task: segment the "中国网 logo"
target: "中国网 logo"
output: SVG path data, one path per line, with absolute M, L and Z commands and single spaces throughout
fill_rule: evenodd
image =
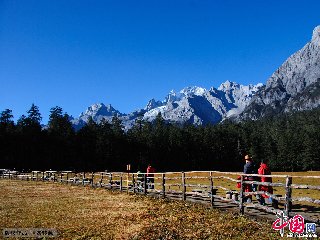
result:
M 304 223 L 304 219 L 301 215 L 297 215 L 290 219 L 289 217 L 285 215 L 283 211 L 279 212 L 281 213 L 275 213 L 278 218 L 273 224 L 273 229 L 276 230 L 280 230 L 280 234 L 282 238 L 284 234 L 284 228 L 289 225 L 289 230 L 292 232 L 286 236 L 289 237 L 317 237 L 316 232 L 316 227 L 315 223 Z M 305 234 L 304 232 L 305 229 Z

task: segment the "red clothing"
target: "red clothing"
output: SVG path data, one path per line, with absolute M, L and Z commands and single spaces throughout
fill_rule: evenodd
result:
M 155 173 L 155 169 L 151 166 L 148 166 L 147 171 L 147 177 L 154 177 L 154 174 L 151 173 Z
M 258 174 L 261 175 L 271 175 L 271 171 L 269 167 L 265 164 L 262 164 L 258 170 Z M 270 186 L 265 186 L 259 185 L 259 190 L 261 191 L 265 191 L 270 193 L 273 194 L 273 188 Z M 272 178 L 270 177 L 261 177 L 261 182 L 268 182 L 272 183 Z M 268 198 L 270 198 L 266 195 L 262 195 L 263 197 Z
M 252 192 L 252 188 L 251 184 L 244 184 L 244 188 L 245 192 Z M 241 183 L 239 182 L 237 182 L 237 188 L 241 188 Z M 241 176 L 239 176 L 237 180 L 241 180 Z

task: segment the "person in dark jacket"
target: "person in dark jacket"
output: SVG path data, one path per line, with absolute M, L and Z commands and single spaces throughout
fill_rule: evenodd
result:
M 246 155 L 244 161 L 245 159 L 246 163 L 244 166 L 244 174 L 257 174 L 256 168 L 253 162 L 252 161 L 252 157 L 249 157 L 249 155 Z M 252 192 L 256 191 L 256 186 L 253 184 L 249 184 L 245 186 L 245 192 Z M 257 180 L 256 177 L 252 176 L 247 176 L 245 179 L 248 181 L 252 181 Z M 247 198 L 247 202 L 250 203 L 252 202 L 252 196 L 250 196 Z M 260 204 L 261 203 L 261 199 L 259 195 L 255 195 Z

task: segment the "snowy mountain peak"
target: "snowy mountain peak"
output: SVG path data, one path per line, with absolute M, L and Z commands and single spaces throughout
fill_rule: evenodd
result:
M 183 89 L 178 93 L 173 90 L 171 90 L 169 94 L 168 94 L 163 102 L 163 103 L 167 103 L 171 101 L 171 102 L 175 101 L 179 101 L 183 99 L 184 97 L 189 96 L 195 95 L 198 96 L 203 96 L 207 91 L 206 89 L 199 87 L 193 86 L 195 87 L 187 87 Z
M 167 96 L 166 96 L 164 101 L 162 102 L 166 103 L 170 101 L 172 102 L 173 101 L 178 101 L 182 99 L 180 98 L 184 97 L 179 93 L 177 93 L 173 90 L 171 90 Z
M 90 106 L 89 106 L 85 112 L 80 114 L 79 119 L 85 120 L 86 122 L 89 117 L 93 117 L 94 120 L 96 120 L 97 116 L 112 116 L 115 114 L 120 114 L 120 112 L 114 109 L 110 104 L 106 106 L 102 103 L 96 103 Z
M 144 110 L 149 111 L 152 109 L 159 107 L 164 105 L 164 103 L 160 101 L 155 101 L 155 100 L 153 97 L 148 103 L 147 105 L 144 109 Z
M 106 106 L 102 103 L 96 103 L 88 107 L 85 113 L 87 115 L 88 115 L 92 116 L 95 112 L 99 111 L 99 109 L 103 108 Z
M 208 91 L 204 88 L 194 86 L 192 87 L 187 87 L 180 91 L 180 93 L 184 94 L 184 96 L 191 95 L 202 96 Z
M 320 26 L 317 26 L 313 31 L 312 39 L 300 50 L 290 56 L 272 75 L 267 81 L 266 87 L 256 93 L 251 102 L 239 118 L 245 118 L 258 119 L 270 114 L 276 114 L 298 110 L 308 110 L 316 107 L 320 105 L 318 89 L 319 89 L 320 75 Z
M 88 107 L 85 113 L 81 113 L 80 116 L 72 121 L 76 129 L 78 129 L 85 125 L 85 124 L 91 116 L 94 121 L 99 123 L 103 117 L 110 122 L 115 112 L 119 116 L 127 130 L 134 124 L 138 113 L 144 113 L 144 120 L 153 121 L 160 111 L 165 121 L 174 121 L 182 124 L 187 121 L 193 124 L 198 125 L 205 124 L 209 122 L 214 123 L 220 121 L 225 117 L 235 115 L 241 112 L 248 104 L 256 90 L 259 90 L 259 85 L 252 85 L 246 86 L 240 85 L 234 82 L 227 81 L 220 86 L 218 90 L 212 87 L 209 91 L 204 88 L 194 86 L 192 87 L 187 87 L 178 92 L 171 90 L 165 98 L 164 101 L 156 101 L 153 97 L 144 109 L 132 112 L 128 114 L 121 114 L 110 105 L 105 106 L 105 105 L 101 103 L 92 105 Z
M 313 30 L 313 34 L 311 42 L 318 46 L 320 46 L 320 25 L 318 26 Z
M 144 109 L 148 111 L 144 114 L 144 119 L 152 122 L 160 111 L 165 119 L 169 121 L 183 122 L 188 121 L 196 125 L 219 121 L 225 117 L 238 114 L 248 105 L 253 95 L 263 84 L 244 86 L 234 82 L 227 81 L 221 85 L 218 90 L 215 88 L 211 88 L 209 92 L 204 88 L 193 86 L 195 87 L 187 87 L 183 89 L 178 93 L 173 90 L 169 92 L 164 101 L 155 101 L 153 98 Z
M 224 83 L 222 83 L 218 89 L 218 90 L 222 91 L 226 91 L 236 88 L 240 86 L 238 83 L 232 82 L 228 80 Z

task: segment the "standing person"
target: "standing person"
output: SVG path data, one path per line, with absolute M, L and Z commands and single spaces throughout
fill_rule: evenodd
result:
M 149 163 L 147 170 L 147 183 L 154 183 L 154 176 L 155 170 Z M 150 189 L 154 189 L 154 185 L 148 185 L 149 190 Z
M 244 161 L 245 159 L 246 163 L 244 166 L 244 174 L 257 174 L 256 169 L 252 161 L 252 157 L 249 157 L 249 155 L 246 155 Z M 256 188 L 254 184 L 249 184 L 245 186 L 245 192 L 251 192 L 256 190 Z M 248 176 L 244 178 L 248 181 L 253 181 L 257 179 L 253 176 Z M 247 203 L 251 203 L 252 201 L 252 196 L 249 196 L 247 199 Z M 261 199 L 259 195 L 255 195 L 260 204 L 261 203 Z
M 271 175 L 271 171 L 269 166 L 266 164 L 266 160 L 262 159 L 261 162 L 260 168 L 258 170 L 258 174 L 261 175 Z M 273 207 L 278 208 L 278 204 L 277 200 L 273 200 L 272 198 L 267 196 L 268 195 L 263 194 L 261 198 L 262 201 L 261 201 L 264 206 L 265 202 L 265 198 L 268 198 L 270 202 L 271 202 Z M 259 191 L 265 191 L 270 193 L 273 194 L 273 190 L 272 186 L 264 186 L 260 185 L 259 187 Z M 270 177 L 261 177 L 261 182 L 267 182 L 272 183 L 272 178 Z
M 143 188 L 142 184 L 143 180 L 143 176 L 140 170 L 139 169 L 138 167 L 137 176 L 137 188 L 139 192 L 142 192 L 142 186 Z

